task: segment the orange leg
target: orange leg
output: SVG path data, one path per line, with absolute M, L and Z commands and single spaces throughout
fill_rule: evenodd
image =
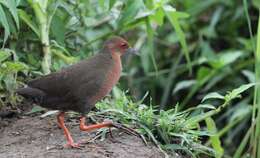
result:
M 101 128 L 106 127 L 112 127 L 113 125 L 113 123 L 111 122 L 105 122 L 97 124 L 87 126 L 86 124 L 85 126 L 85 117 L 81 117 L 80 120 L 80 130 L 85 131 L 90 131 L 92 130 Z
M 59 113 L 57 117 L 58 123 L 58 124 L 64 131 L 65 136 L 67 140 L 67 145 L 66 143 L 65 147 L 80 148 L 80 145 L 76 143 L 74 143 L 73 138 L 72 138 L 70 133 L 68 129 L 66 127 L 64 121 L 64 117 L 65 113 L 64 112 L 60 112 L 62 113 Z
M 123 130 L 127 133 L 130 134 L 140 137 L 145 144 L 147 144 L 145 139 L 144 139 L 142 135 L 141 135 L 137 132 L 135 130 L 123 125 L 118 123 L 114 123 L 111 121 L 109 121 L 105 122 L 92 125 L 85 125 L 85 117 L 81 117 L 80 120 L 80 130 L 85 131 L 90 131 L 96 129 L 102 128 L 105 127 L 109 127 L 109 132 L 112 138 L 113 138 L 112 133 L 110 127 L 113 127 L 118 129 Z

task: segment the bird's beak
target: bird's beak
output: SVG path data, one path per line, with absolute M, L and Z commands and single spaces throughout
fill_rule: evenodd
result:
M 126 52 L 128 54 L 130 54 L 139 55 L 138 50 L 134 48 L 128 48 Z

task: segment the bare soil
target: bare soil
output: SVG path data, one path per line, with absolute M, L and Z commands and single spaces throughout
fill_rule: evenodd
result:
M 82 149 L 78 149 L 64 148 L 63 146 L 66 142 L 62 130 L 57 125 L 55 116 L 46 117 L 42 119 L 38 116 L 19 116 L 21 117 L 1 118 L 0 116 L 0 158 L 161 158 L 165 156 L 153 144 L 145 145 L 140 138 L 133 136 L 114 130 L 114 139 L 108 136 L 104 140 L 98 139 L 93 139 L 97 134 L 97 130 L 90 133 L 79 131 L 78 123 L 76 119 L 71 119 L 66 121 L 66 125 L 70 130 L 76 142 L 80 141 L 87 142 Z

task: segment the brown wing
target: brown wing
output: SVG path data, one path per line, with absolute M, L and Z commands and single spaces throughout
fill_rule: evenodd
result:
M 64 95 L 68 92 L 69 88 L 66 84 L 67 80 L 67 78 L 64 72 L 56 72 L 51 74 L 32 80 L 28 82 L 28 86 L 30 87 L 39 89 L 45 92 L 46 94 L 51 95 L 56 95 L 61 94 L 59 95 Z
M 45 92 L 48 96 L 63 97 L 68 97 L 69 99 L 73 99 L 72 97 L 76 97 L 76 99 L 93 95 L 99 89 L 103 82 L 105 77 L 106 73 L 110 67 L 112 61 L 108 55 L 100 52 L 100 54 L 71 66 L 65 68 L 59 72 L 56 72 L 31 81 L 28 84 L 28 86 L 39 89 Z

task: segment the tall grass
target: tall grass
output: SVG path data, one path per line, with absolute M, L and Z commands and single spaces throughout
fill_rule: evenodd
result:
M 255 88 L 254 99 L 253 111 L 252 118 L 253 118 L 252 122 L 252 126 L 254 126 L 254 121 L 255 123 L 255 130 L 253 131 L 254 133 L 252 134 L 253 140 L 253 155 L 251 155 L 255 158 L 259 158 L 260 156 L 260 97 L 260 86 L 258 83 Z M 260 14 L 259 12 L 258 21 L 257 40 L 255 56 L 255 74 L 256 82 L 259 83 L 260 83 Z
M 239 146 L 234 154 L 234 158 L 246 157 L 247 153 L 248 154 L 253 158 L 259 158 L 260 156 L 260 97 L 260 68 L 260 13 L 259 11 L 258 20 L 257 34 L 256 43 L 256 49 L 254 46 L 253 35 L 252 37 L 251 23 L 248 14 L 247 5 L 247 1 L 244 1 L 245 10 L 248 21 L 248 24 L 251 37 L 252 45 L 254 47 L 255 51 L 255 80 L 256 84 L 254 90 L 253 108 L 252 112 L 251 121 L 251 125 L 241 142 Z M 246 151 L 246 147 L 249 143 L 249 147 Z

